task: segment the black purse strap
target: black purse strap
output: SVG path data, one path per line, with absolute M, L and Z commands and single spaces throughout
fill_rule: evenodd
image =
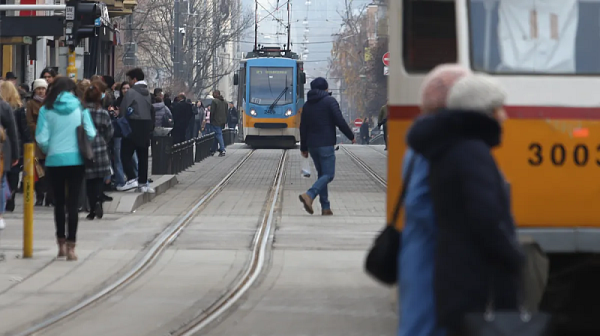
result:
M 398 219 L 407 192 L 407 188 L 409 184 L 413 169 L 415 160 L 416 154 L 413 154 L 410 159 L 406 173 L 403 182 L 400 196 L 395 206 L 391 222 L 387 225 L 394 226 Z

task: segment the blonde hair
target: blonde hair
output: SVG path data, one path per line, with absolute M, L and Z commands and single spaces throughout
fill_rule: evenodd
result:
M 430 113 L 442 108 L 446 107 L 446 103 L 449 92 L 453 85 L 460 79 L 472 73 L 470 70 L 458 64 L 441 64 L 436 67 L 427 74 L 422 84 L 420 93 L 421 109 L 423 113 Z
M 13 83 L 9 81 L 3 81 L 0 85 L 0 97 L 10 105 L 14 109 L 22 107 L 23 105 L 20 95 L 17 89 Z

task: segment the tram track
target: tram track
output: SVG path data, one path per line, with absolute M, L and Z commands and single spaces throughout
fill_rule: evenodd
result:
M 55 326 L 71 317 L 104 300 L 139 279 L 156 264 L 156 262 L 169 247 L 182 233 L 187 226 L 224 188 L 248 161 L 256 151 L 252 150 L 216 185 L 206 193 L 179 219 L 162 231 L 146 250 L 142 257 L 122 276 L 108 285 L 74 305 L 32 325 L 27 329 L 14 335 L 18 336 L 35 335 L 41 332 L 50 330 Z M 233 284 L 228 286 L 229 289 L 200 314 L 193 317 L 181 327 L 169 333 L 171 335 L 191 335 L 199 331 L 218 318 L 230 308 L 243 296 L 259 277 L 263 268 L 270 234 L 272 230 L 275 211 L 280 195 L 287 156 L 287 151 L 283 151 L 276 168 L 275 176 L 266 198 L 264 210 L 251 244 L 251 255 L 250 259 L 240 273 L 244 274 Z
M 381 186 L 385 189 L 387 189 L 387 180 L 381 176 L 372 168 L 353 152 L 346 148 L 346 146 L 340 146 L 344 151 L 352 160 L 358 166 L 362 169 L 375 181 Z

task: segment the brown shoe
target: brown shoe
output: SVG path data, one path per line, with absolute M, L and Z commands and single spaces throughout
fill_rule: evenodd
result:
M 75 253 L 75 249 L 76 243 L 72 242 L 67 242 L 66 245 L 67 250 L 66 253 L 67 257 L 67 261 L 75 261 L 78 259 L 76 254 Z
M 299 199 L 303 204 L 305 209 L 309 214 L 313 214 L 314 212 L 312 205 L 313 201 L 313 200 L 308 194 L 304 193 L 304 194 L 299 195 Z
M 333 214 L 332 210 L 328 209 L 326 210 L 322 210 L 322 216 L 332 216 Z
M 58 252 L 57 258 L 61 258 L 66 256 L 67 254 L 66 249 L 66 245 L 65 247 L 66 242 L 65 238 L 57 238 Z

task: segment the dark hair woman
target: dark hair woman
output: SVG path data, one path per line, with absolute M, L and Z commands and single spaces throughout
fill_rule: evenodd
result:
M 57 242 L 59 250 L 58 257 L 67 257 L 67 260 L 77 260 L 75 249 L 78 220 L 78 204 L 81 187 L 85 172 L 84 161 L 79 151 L 76 129 L 82 124 L 90 141 L 96 136 L 96 131 L 88 110 L 84 108 L 76 95 L 76 85 L 71 79 L 64 77 L 57 77 L 51 85 L 43 106 L 39 112 L 36 131 L 36 140 L 40 148 L 46 155 L 46 165 L 53 188 L 55 205 L 54 210 Z M 66 235 L 65 230 L 66 215 L 65 211 L 65 205 L 68 213 L 68 229 Z
M 40 78 L 41 78 L 45 79 L 48 84 L 51 84 L 57 76 L 57 72 L 54 69 L 50 68 L 44 68 L 46 69 L 42 70 Z
M 105 94 L 106 86 L 102 81 L 96 80 L 85 90 L 84 95 L 85 106 L 90 112 L 91 118 L 97 131 L 96 137 L 92 140 L 92 147 L 94 154 L 94 161 L 92 165 L 87 167 L 85 172 L 87 196 L 89 204 L 90 213 L 88 214 L 87 219 L 92 220 L 96 217 L 103 218 L 103 209 L 102 205 L 103 199 L 103 184 L 106 177 L 111 175 L 110 169 L 111 163 L 107 145 L 113 137 L 113 128 L 110 116 L 107 110 L 102 108 L 102 100 Z

